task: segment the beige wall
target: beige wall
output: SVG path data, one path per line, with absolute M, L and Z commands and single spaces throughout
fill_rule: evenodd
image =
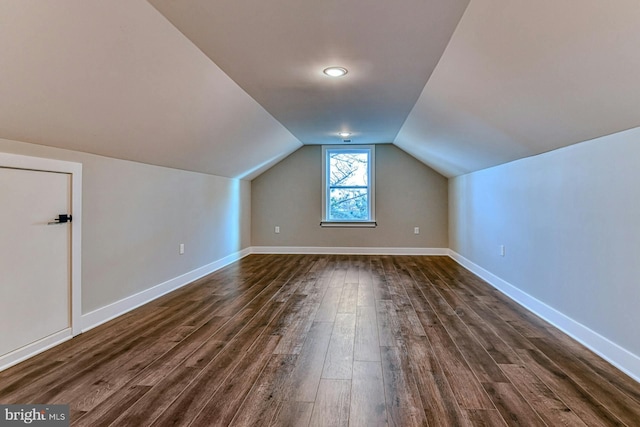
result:
M 376 145 L 376 216 L 378 228 L 353 228 L 341 229 L 320 227 L 322 212 L 321 204 L 322 184 L 321 180 L 322 146 L 304 146 L 251 182 L 252 230 L 251 237 L 253 246 L 343 247 L 393 247 L 416 248 L 448 248 L 447 199 L 447 179 L 418 161 L 393 145 Z M 415 226 L 420 227 L 420 235 L 415 235 L 413 231 Z M 274 226 L 280 226 L 280 234 L 274 234 Z
M 143 164 L 26 143 L 0 139 L 0 151 L 12 153 L 83 163 L 82 295 L 82 312 L 87 313 L 147 289 L 230 255 L 250 245 L 250 182 Z M 181 256 L 178 252 L 180 242 L 185 244 L 185 254 Z

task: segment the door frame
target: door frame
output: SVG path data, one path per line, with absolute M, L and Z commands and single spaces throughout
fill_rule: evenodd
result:
M 32 356 L 71 338 L 81 333 L 81 288 L 81 253 L 82 207 L 82 164 L 74 162 L 0 152 L 0 167 L 48 172 L 65 173 L 71 175 L 71 211 L 73 218 L 71 222 L 71 247 L 70 256 L 71 270 L 70 274 L 71 286 L 71 327 L 61 332 L 40 340 L 0 357 L 0 370 L 18 363 Z

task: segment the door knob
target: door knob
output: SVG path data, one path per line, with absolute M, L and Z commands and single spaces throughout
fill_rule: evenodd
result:
M 48 222 L 48 225 L 59 224 L 70 222 L 72 221 L 72 216 L 68 214 L 59 214 L 57 218 L 53 221 L 52 222 Z

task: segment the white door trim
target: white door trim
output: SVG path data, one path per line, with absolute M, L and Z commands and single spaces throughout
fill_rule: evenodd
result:
M 81 332 L 81 253 L 82 205 L 82 164 L 80 163 L 44 158 L 4 153 L 0 152 L 0 167 L 63 173 L 71 174 L 71 211 L 73 218 L 71 224 L 71 333 L 73 337 Z M 43 350 L 45 349 L 35 349 L 30 356 Z M 15 364 L 27 357 L 22 357 L 10 364 Z

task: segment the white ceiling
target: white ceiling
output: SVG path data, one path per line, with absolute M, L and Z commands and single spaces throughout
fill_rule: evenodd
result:
M 337 131 L 350 129 L 354 143 L 392 142 L 448 177 L 459 175 L 640 125 L 640 3 L 636 0 L 536 0 L 470 0 L 435 0 L 363 0 L 310 2 L 295 0 L 148 0 L 61 0 L 54 2 L 25 0 L 0 3 L 0 137 L 224 176 L 252 178 L 304 144 L 338 143 Z M 331 80 L 322 74 L 323 67 L 340 64 L 350 69 L 347 77 Z

